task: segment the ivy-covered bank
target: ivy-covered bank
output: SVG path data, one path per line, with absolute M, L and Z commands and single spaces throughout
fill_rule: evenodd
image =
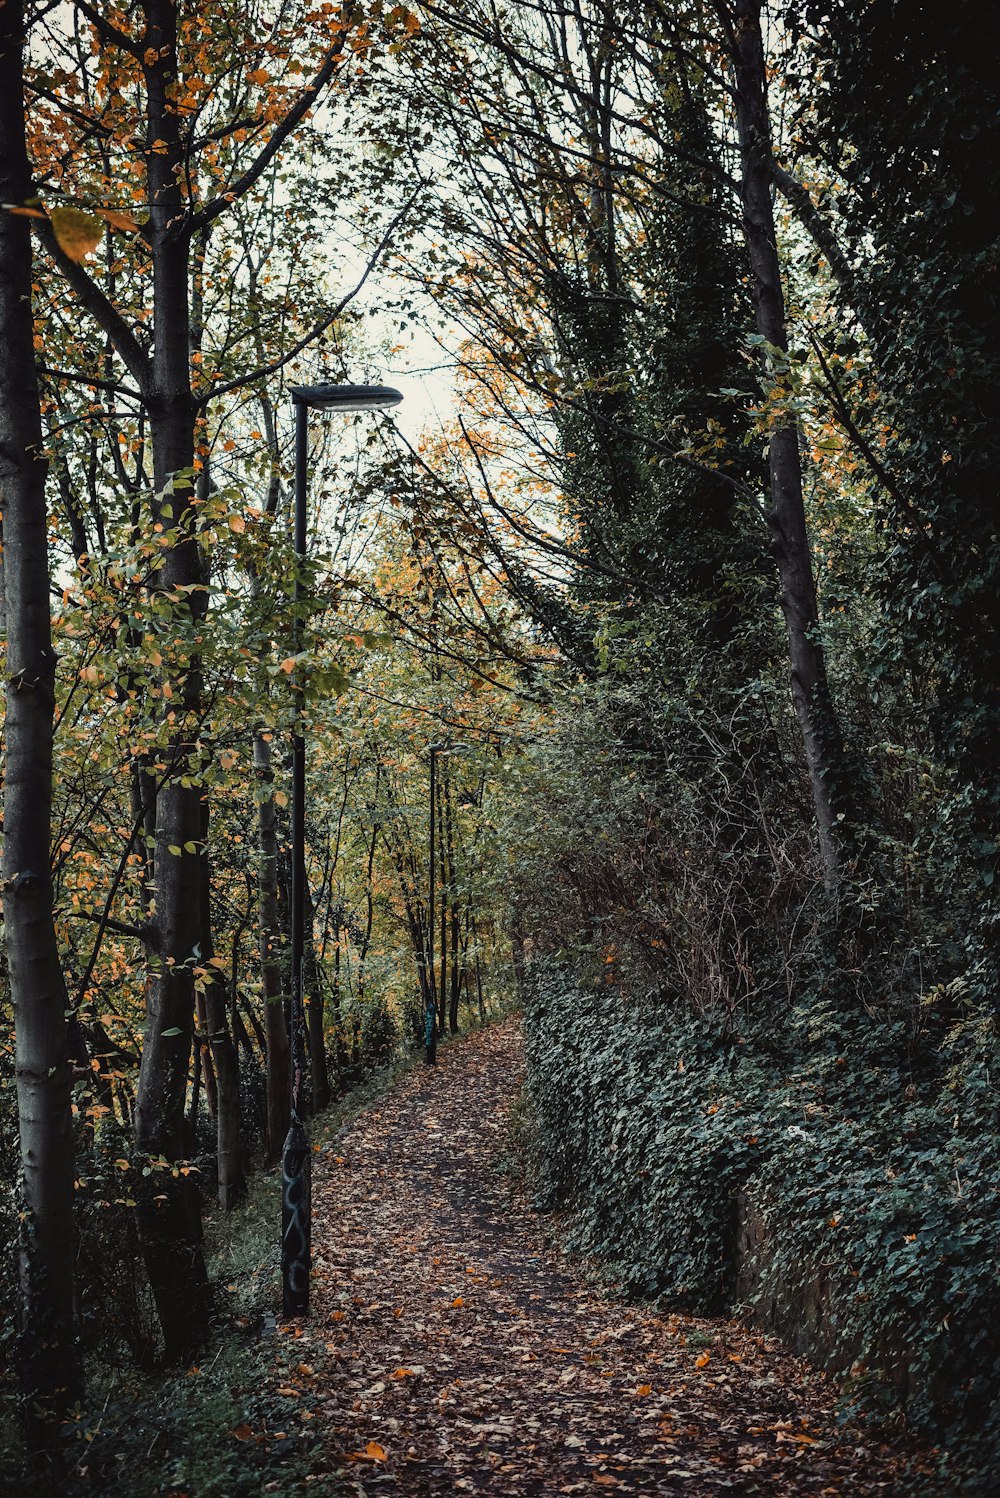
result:
M 598 1256 L 629 1291 L 696 1312 L 734 1311 L 756 1318 L 844 1375 L 848 1401 L 869 1414 L 894 1418 L 941 1445 L 950 1491 L 993 1494 L 1000 1441 L 1000 1285 L 996 1223 L 1000 1214 L 1000 1152 L 994 1132 L 983 1127 L 992 1100 L 985 1049 L 978 1072 L 970 1072 L 966 1050 L 960 1098 L 952 1085 L 917 1087 L 890 1058 L 874 1059 L 868 1034 L 864 1076 L 850 1060 L 850 1036 L 843 1030 L 809 1061 L 790 1069 L 788 1048 L 763 1031 L 729 1035 L 662 1009 L 655 1013 L 600 982 L 584 985 L 558 962 L 538 962 L 525 973 L 529 1090 L 539 1197 L 542 1205 L 572 1209 L 572 1245 Z

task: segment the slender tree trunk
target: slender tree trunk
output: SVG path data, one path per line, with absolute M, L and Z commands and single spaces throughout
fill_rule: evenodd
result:
M 792 697 L 803 741 L 815 811 L 820 855 L 826 886 L 836 887 L 842 872 L 835 798 L 840 742 L 818 629 L 817 599 L 804 509 L 798 425 L 792 414 L 775 421 L 769 436 L 772 545 L 779 572 L 782 606 L 789 644 Z M 771 150 L 765 62 L 760 23 L 762 0 L 735 0 L 730 12 L 733 23 L 733 58 L 736 86 L 736 112 L 742 164 L 742 217 L 751 270 L 751 285 L 758 333 L 777 350 L 787 352 L 785 312 L 771 193 Z
M 154 326 L 149 415 L 157 515 L 165 530 L 176 533 L 157 578 L 157 591 L 172 596 L 180 623 L 194 625 L 204 618 L 207 603 L 193 497 L 195 411 L 190 379 L 189 239 L 184 226 L 186 207 L 182 192 L 184 159 L 177 113 L 170 96 L 177 80 L 177 13 L 171 0 L 145 0 L 147 22 L 143 63 L 147 95 L 147 130 L 157 146 L 148 156 Z M 194 1018 L 194 973 L 203 937 L 202 887 L 207 876 L 196 726 L 201 705 L 201 670 L 194 642 L 181 681 L 170 683 L 176 724 L 165 749 L 170 772 L 157 797 L 155 848 L 156 907 L 147 996 L 148 1008 L 136 1105 L 137 1145 L 145 1154 L 174 1162 L 183 1156 L 183 1113 Z M 192 1178 L 155 1170 L 156 1189 L 139 1197 L 140 1240 L 170 1359 L 185 1359 L 204 1337 L 210 1298 L 201 1245 L 200 1204 Z
M 266 1066 L 267 1044 L 266 1032 L 259 1019 L 250 1006 L 237 993 L 234 997 L 234 1030 L 238 1035 L 248 1057 L 263 1070 Z M 256 1041 L 258 1050 L 254 1049 L 253 1042 L 247 1028 L 248 1022 L 253 1037 Z
M 440 890 L 441 911 L 440 916 L 440 964 L 438 1004 L 438 1031 L 442 1036 L 445 1032 L 447 1017 L 447 983 L 448 973 L 447 928 L 449 893 L 449 875 L 448 850 L 445 828 L 444 807 L 447 791 L 447 774 L 440 776 L 441 782 L 437 798 L 437 822 L 441 869 Z M 432 931 L 432 943 L 435 938 Z
M 480 1023 L 485 1023 L 485 1008 L 482 981 L 481 962 L 478 948 L 475 955 L 475 970 L 477 997 L 478 1012 Z
M 357 994 L 359 1004 L 364 1002 L 367 958 L 371 943 L 374 915 L 374 897 L 373 874 L 379 827 L 377 819 L 373 819 L 371 834 L 368 850 L 366 880 L 366 916 L 364 933 L 358 949 L 357 980 Z M 376 764 L 376 780 L 373 802 L 378 793 L 380 774 L 380 767 Z
M 206 1005 L 208 1022 L 209 1052 L 214 1061 L 218 1086 L 217 1131 L 218 1192 L 219 1205 L 227 1212 L 245 1198 L 247 1190 L 240 1133 L 239 1063 L 235 1044 L 229 1026 L 226 986 L 221 974 L 206 988 Z
M 266 1081 L 267 1115 L 266 1163 L 274 1163 L 280 1156 L 290 1121 L 290 1049 L 278 951 L 280 924 L 278 904 L 278 858 L 270 742 L 261 734 L 254 737 L 254 761 L 258 790 L 258 827 L 259 853 L 258 876 L 260 935 L 260 953 L 266 1041 Z
M 202 1082 L 202 1062 L 204 1046 L 196 1041 L 193 1048 L 188 1119 L 188 1139 L 185 1153 L 190 1157 L 197 1153 L 197 1130 Z
M 464 964 L 461 959 L 461 923 L 462 917 L 460 907 L 453 902 L 450 913 L 451 953 L 451 987 L 449 1003 L 449 1028 L 453 1034 L 459 1031 L 459 1006 L 464 975 Z
M 204 991 L 204 1007 L 206 1018 L 207 1050 L 215 1073 L 217 1102 L 216 1115 L 218 1197 L 220 1206 L 227 1212 L 245 1198 L 247 1190 L 240 1133 L 240 1099 L 239 1058 L 230 1028 L 227 984 L 222 973 L 212 963 L 214 948 L 212 935 L 207 846 L 203 855 L 206 876 L 202 888 L 202 956 L 200 966 L 207 967 L 210 975 Z M 203 802 L 203 836 L 207 843 L 208 823 L 208 802 Z
M 44 458 L 34 356 L 31 298 L 32 258 L 28 220 L 0 210 L 0 500 L 6 640 L 6 682 L 3 901 L 8 967 L 16 1030 L 16 1076 L 24 1213 L 19 1261 L 21 1296 L 21 1385 L 30 1439 L 41 1443 L 80 1390 L 75 1343 L 73 1281 L 74 1156 L 70 1100 L 71 1074 L 66 1018 L 67 994 L 53 927 L 50 860 L 55 655 L 51 643 Z M 22 62 L 24 26 L 22 5 L 8 0 L 0 8 L 0 202 L 21 204 L 32 194 L 25 143 Z
M 216 1077 L 208 1040 L 209 1024 L 203 992 L 196 995 L 196 1051 L 200 1058 L 207 1104 L 209 1113 L 213 1120 L 218 1117 L 218 1095 Z
M 314 935 L 315 925 L 315 909 L 311 891 L 307 880 L 304 892 L 305 918 L 304 978 L 307 1028 L 308 1032 L 311 1098 L 313 1112 L 324 1110 L 331 1100 L 325 1033 L 324 996 L 316 954 Z
M 442 954 L 446 943 L 445 916 L 450 934 L 450 972 L 447 976 L 447 988 L 444 971 L 442 975 L 442 1012 L 447 992 L 448 1023 L 450 1032 L 454 1035 L 458 1030 L 458 1004 L 461 985 L 459 911 L 455 896 L 456 866 L 455 832 L 452 811 L 451 777 L 446 775 L 443 787 L 444 849 L 443 872 L 446 871 L 446 897 L 443 902 L 442 921 Z

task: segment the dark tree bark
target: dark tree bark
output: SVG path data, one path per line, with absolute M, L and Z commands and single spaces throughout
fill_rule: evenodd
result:
M 449 1011 L 449 1029 L 454 1035 L 459 1029 L 459 1007 L 465 972 L 461 954 L 461 935 L 462 913 L 457 903 L 452 903 L 450 910 L 451 957 Z
M 3 901 L 8 967 L 16 1030 L 16 1078 L 25 1218 L 20 1249 L 21 1321 L 21 1384 L 30 1438 L 40 1442 L 79 1392 L 73 1308 L 73 1220 L 74 1156 L 71 1115 L 71 1072 L 66 1018 L 67 994 L 53 927 L 50 861 L 54 689 L 56 660 L 51 644 L 44 458 L 33 343 L 31 242 L 28 219 L 0 210 L 0 498 L 6 649 Z M 0 5 L 0 202 L 22 205 L 32 192 L 25 140 L 22 62 L 24 39 L 23 8 L 14 0 Z
M 214 952 L 209 895 L 207 837 L 208 831 L 208 802 L 203 800 L 202 811 L 204 832 L 206 876 L 202 888 L 202 956 L 200 965 L 207 968 L 210 975 L 204 990 L 204 1006 L 207 1042 L 206 1051 L 215 1074 L 218 1199 L 223 1211 L 229 1211 L 246 1197 L 247 1189 L 240 1132 L 240 1086 L 239 1059 L 229 1020 L 228 988 L 223 974 L 212 963 Z
M 50 222 L 40 228 L 46 248 L 83 307 L 105 333 L 134 380 L 146 412 L 153 455 L 154 517 L 172 537 L 154 586 L 174 606 L 179 636 L 191 629 L 190 661 L 168 682 L 173 694 L 167 716 L 173 729 L 162 751 L 168 767 L 156 798 L 154 855 L 146 883 L 156 906 L 147 933 L 147 1018 L 134 1117 L 138 1149 L 170 1166 L 182 1156 L 185 1142 L 185 1105 L 194 1023 L 194 967 L 199 957 L 200 917 L 208 864 L 203 852 L 198 723 L 203 688 L 196 635 L 208 609 L 192 486 L 196 416 L 219 387 L 196 397 L 191 380 L 191 241 L 259 181 L 340 65 L 344 32 L 334 32 L 322 63 L 227 192 L 195 211 L 186 196 L 192 181 L 192 139 L 184 137 L 176 100 L 178 77 L 178 7 L 174 0 L 142 0 L 143 36 L 135 40 L 90 6 L 86 14 L 105 47 L 125 50 L 135 58 L 143 73 L 146 177 L 149 216 L 142 232 L 152 263 L 153 355 L 86 269 L 61 251 Z M 198 1196 L 183 1173 L 156 1168 L 138 1208 L 140 1238 L 169 1357 L 185 1358 L 203 1336 L 210 1297 L 201 1248 Z M 249 371 L 222 387 L 235 390 L 253 377 Z
M 814 806 L 824 882 L 834 888 L 841 878 L 841 850 L 836 806 L 836 777 L 841 757 L 840 739 L 827 678 L 823 648 L 819 638 L 817 599 L 804 508 L 798 426 L 793 414 L 775 420 L 769 435 L 769 456 L 772 546 L 779 572 L 782 606 L 789 645 L 792 697 L 803 741 Z M 742 218 L 751 271 L 751 285 L 758 333 L 777 350 L 788 352 L 785 310 L 771 194 L 772 162 L 765 62 L 760 23 L 762 0 L 736 0 L 727 10 L 732 27 L 732 56 L 736 87 L 736 113 L 742 164 Z
M 324 995 L 315 946 L 315 906 L 307 879 L 304 892 L 305 926 L 304 980 L 310 1075 L 311 1106 L 314 1113 L 327 1108 L 331 1097 L 325 1035 Z
M 218 1092 L 214 1066 L 209 1046 L 208 1035 L 209 1024 L 203 992 L 196 995 L 196 1039 L 195 1052 L 202 1070 L 207 1107 L 213 1121 L 218 1115 Z
M 156 584 L 165 594 L 185 590 L 175 608 L 195 622 L 204 617 L 207 602 L 193 500 L 195 409 L 190 377 L 189 310 L 190 245 L 182 189 L 183 155 L 178 116 L 169 96 L 177 75 L 177 16 L 171 0 L 147 0 L 143 60 L 147 94 L 147 131 L 158 147 L 148 154 L 149 232 L 152 253 L 154 334 L 148 405 L 158 517 L 175 536 Z M 202 936 L 203 883 L 207 879 L 201 789 L 189 777 L 197 771 L 193 730 L 180 727 L 166 747 L 171 772 L 157 796 L 155 847 L 156 906 L 149 962 L 146 1022 L 136 1107 L 137 1145 L 142 1152 L 174 1162 L 184 1155 L 183 1113 L 194 1020 L 194 973 Z M 170 1359 L 187 1357 L 204 1335 L 210 1293 L 202 1254 L 198 1196 L 190 1178 L 156 1171 L 157 1190 L 140 1198 L 139 1215 L 143 1251 Z M 194 654 L 179 686 L 178 724 L 197 719 L 201 696 L 201 672 Z
M 261 734 L 256 734 L 253 747 L 255 771 L 258 787 L 258 829 L 259 851 L 258 875 L 260 948 L 266 1042 L 266 1076 L 267 1122 L 266 1162 L 271 1164 L 280 1157 L 290 1120 L 290 1048 L 278 951 L 281 930 L 278 903 L 278 860 L 270 742 Z

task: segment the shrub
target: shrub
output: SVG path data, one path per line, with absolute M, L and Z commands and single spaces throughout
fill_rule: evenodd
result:
M 596 984 L 586 986 L 563 964 L 542 961 L 529 970 L 525 1023 L 540 1202 L 573 1209 L 572 1242 L 599 1256 L 627 1289 L 697 1313 L 741 1310 L 788 1334 L 796 1331 L 805 1299 L 818 1297 L 818 1323 L 804 1344 L 817 1360 L 850 1373 L 848 1390 L 855 1408 L 883 1416 L 898 1414 L 913 1429 L 965 1456 L 965 1468 L 953 1478 L 962 1491 L 987 1493 L 1000 1446 L 1000 1256 L 995 1227 L 1000 1206 L 1000 1151 L 988 1078 L 1000 1062 L 995 1024 L 970 1021 L 951 1030 L 942 1057 L 950 1063 L 945 1077 L 917 1083 L 898 1061 L 898 1036 L 867 1024 L 862 1052 L 846 1024 L 789 1066 L 764 1027 L 726 1036 L 676 1009 L 652 1007 Z M 754 1266 L 737 1260 L 737 1219 L 749 1200 L 765 1231 L 765 1246 Z

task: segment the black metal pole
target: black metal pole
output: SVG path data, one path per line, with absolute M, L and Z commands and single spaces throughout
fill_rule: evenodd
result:
M 301 675 L 297 667 L 291 678 L 296 715 L 292 739 L 290 1084 L 290 1126 L 282 1154 L 282 1266 L 283 1312 L 285 1317 L 308 1315 L 311 1233 L 311 1153 L 300 1115 L 301 1089 L 304 1067 L 303 1020 L 303 986 L 305 887 L 305 729 L 299 714 L 302 708 Z M 295 658 L 300 653 L 302 634 L 300 613 L 302 565 L 306 557 L 307 420 L 309 407 L 303 400 L 294 398 L 295 418 L 294 547 L 296 566 L 293 588 L 292 647 Z
M 434 963 L 435 917 L 435 810 L 436 788 L 436 763 L 437 745 L 432 745 L 429 752 L 430 760 L 430 827 L 429 850 L 429 888 L 426 960 L 425 1028 L 426 1064 L 431 1065 L 436 1064 L 437 1030 L 436 985 Z

